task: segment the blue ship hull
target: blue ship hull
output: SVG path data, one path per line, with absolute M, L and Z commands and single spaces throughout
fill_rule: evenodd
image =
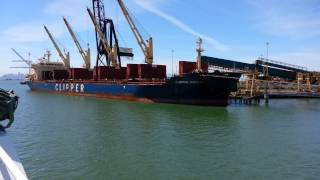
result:
M 176 104 L 201 105 L 210 106 L 226 106 L 228 103 L 228 99 L 230 92 L 237 90 L 237 85 L 240 75 L 235 73 L 230 73 L 228 74 L 191 74 L 181 77 L 174 77 L 164 82 L 126 82 L 116 81 L 112 82 L 104 81 L 40 81 L 31 81 L 27 83 L 31 90 L 59 93 L 70 95 L 93 96 L 114 99 L 118 99 L 134 101 L 147 102 L 169 103 Z

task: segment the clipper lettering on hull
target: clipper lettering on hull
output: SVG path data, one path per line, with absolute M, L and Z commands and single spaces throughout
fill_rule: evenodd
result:
M 56 84 L 55 85 L 55 91 L 60 92 L 67 92 L 84 93 L 85 91 L 85 86 L 84 84 L 80 84 L 76 83 L 78 84 L 69 83 L 71 84 L 67 83 L 58 83 Z

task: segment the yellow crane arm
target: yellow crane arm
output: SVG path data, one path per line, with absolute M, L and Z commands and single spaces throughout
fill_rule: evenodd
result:
M 122 0 L 117 0 L 118 3 L 129 25 L 143 53 L 144 54 L 146 63 L 151 64 L 153 63 L 153 42 L 152 38 L 149 38 L 146 43 L 143 38 L 141 34 L 138 30 L 127 9 Z
M 93 14 L 89 8 L 87 8 L 87 10 L 92 21 L 94 25 L 95 29 L 98 34 L 101 41 L 102 41 L 102 45 L 105 50 L 108 54 L 110 60 L 111 60 L 113 68 L 114 67 L 118 67 L 118 64 L 116 58 L 117 58 L 116 53 L 118 52 L 114 52 L 117 50 L 115 48 L 113 52 L 112 48 L 108 45 L 108 43 L 105 38 L 104 34 L 101 30 L 97 21 Z
M 58 53 L 60 57 L 63 61 L 65 66 L 68 68 L 70 68 L 70 57 L 69 53 L 63 54 L 55 40 L 48 28 L 44 25 L 44 28 L 53 44 Z
M 86 69 L 90 69 L 91 64 L 90 55 L 91 57 L 90 53 L 90 49 L 88 46 L 88 50 L 85 52 L 82 48 L 71 26 L 68 21 L 67 21 L 65 17 L 63 17 L 63 19 L 71 36 L 74 41 L 74 42 L 78 49 L 80 54 L 84 61 Z

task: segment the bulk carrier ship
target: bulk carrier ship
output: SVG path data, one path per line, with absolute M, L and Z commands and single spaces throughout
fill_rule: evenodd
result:
M 145 41 L 138 30 L 122 0 L 117 1 L 145 57 L 145 64 L 129 64 L 125 67 L 120 66 L 122 57 L 133 57 L 132 49 L 119 47 L 119 45 L 114 25 L 112 20 L 105 17 L 104 6 L 102 0 L 92 0 L 93 4 L 93 12 L 88 8 L 87 10 L 95 28 L 96 36 L 97 57 L 95 66 L 91 70 L 90 57 L 90 49 L 84 51 L 79 42 L 68 21 L 64 17 L 64 21 L 85 63 L 84 68 L 70 68 L 70 62 L 69 53 L 62 52 L 58 46 L 54 38 L 47 27 L 44 27 L 57 51 L 64 63 L 52 63 L 50 60 L 50 52 L 40 63 L 32 64 L 33 74 L 29 76 L 27 83 L 31 90 L 65 94 L 69 95 L 92 96 L 133 101 L 195 105 L 212 106 L 227 106 L 230 93 L 237 90 L 237 84 L 240 77 L 239 73 L 213 71 L 209 73 L 208 64 L 202 62 L 202 40 L 199 38 L 197 50 L 197 58 L 196 62 L 179 61 L 179 74 L 167 79 L 166 65 L 157 65 L 153 63 L 153 42 L 152 37 Z

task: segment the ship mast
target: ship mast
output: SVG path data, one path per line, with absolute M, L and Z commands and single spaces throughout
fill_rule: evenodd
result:
M 65 67 L 70 68 L 70 56 L 69 52 L 65 53 L 62 53 L 62 52 L 59 47 L 50 31 L 49 30 L 45 25 L 44 28 L 53 44 L 58 53 L 60 57 L 64 63 Z
M 202 38 L 199 38 L 197 42 L 197 49 L 196 47 L 197 55 L 197 70 L 198 72 L 202 72 L 202 61 L 201 59 L 202 53 L 204 50 L 202 47 L 203 42 Z
M 122 0 L 117 0 L 118 3 L 129 25 L 138 43 L 138 44 L 142 51 L 145 57 L 145 62 L 148 64 L 152 64 L 153 62 L 153 41 L 152 37 L 145 41 L 142 36 L 130 15 L 127 9 Z
M 71 27 L 71 26 L 64 16 L 63 19 L 68 30 L 71 36 L 74 41 L 75 45 L 76 45 L 81 56 L 84 61 L 85 65 L 86 70 L 87 69 L 90 69 L 91 63 L 91 57 L 89 56 L 91 56 L 89 45 L 87 51 L 84 51 L 81 46 L 76 35 Z
M 50 51 L 48 49 L 46 54 L 44 54 L 44 58 L 47 57 L 47 62 L 50 62 L 51 60 L 51 55 L 52 55 Z

